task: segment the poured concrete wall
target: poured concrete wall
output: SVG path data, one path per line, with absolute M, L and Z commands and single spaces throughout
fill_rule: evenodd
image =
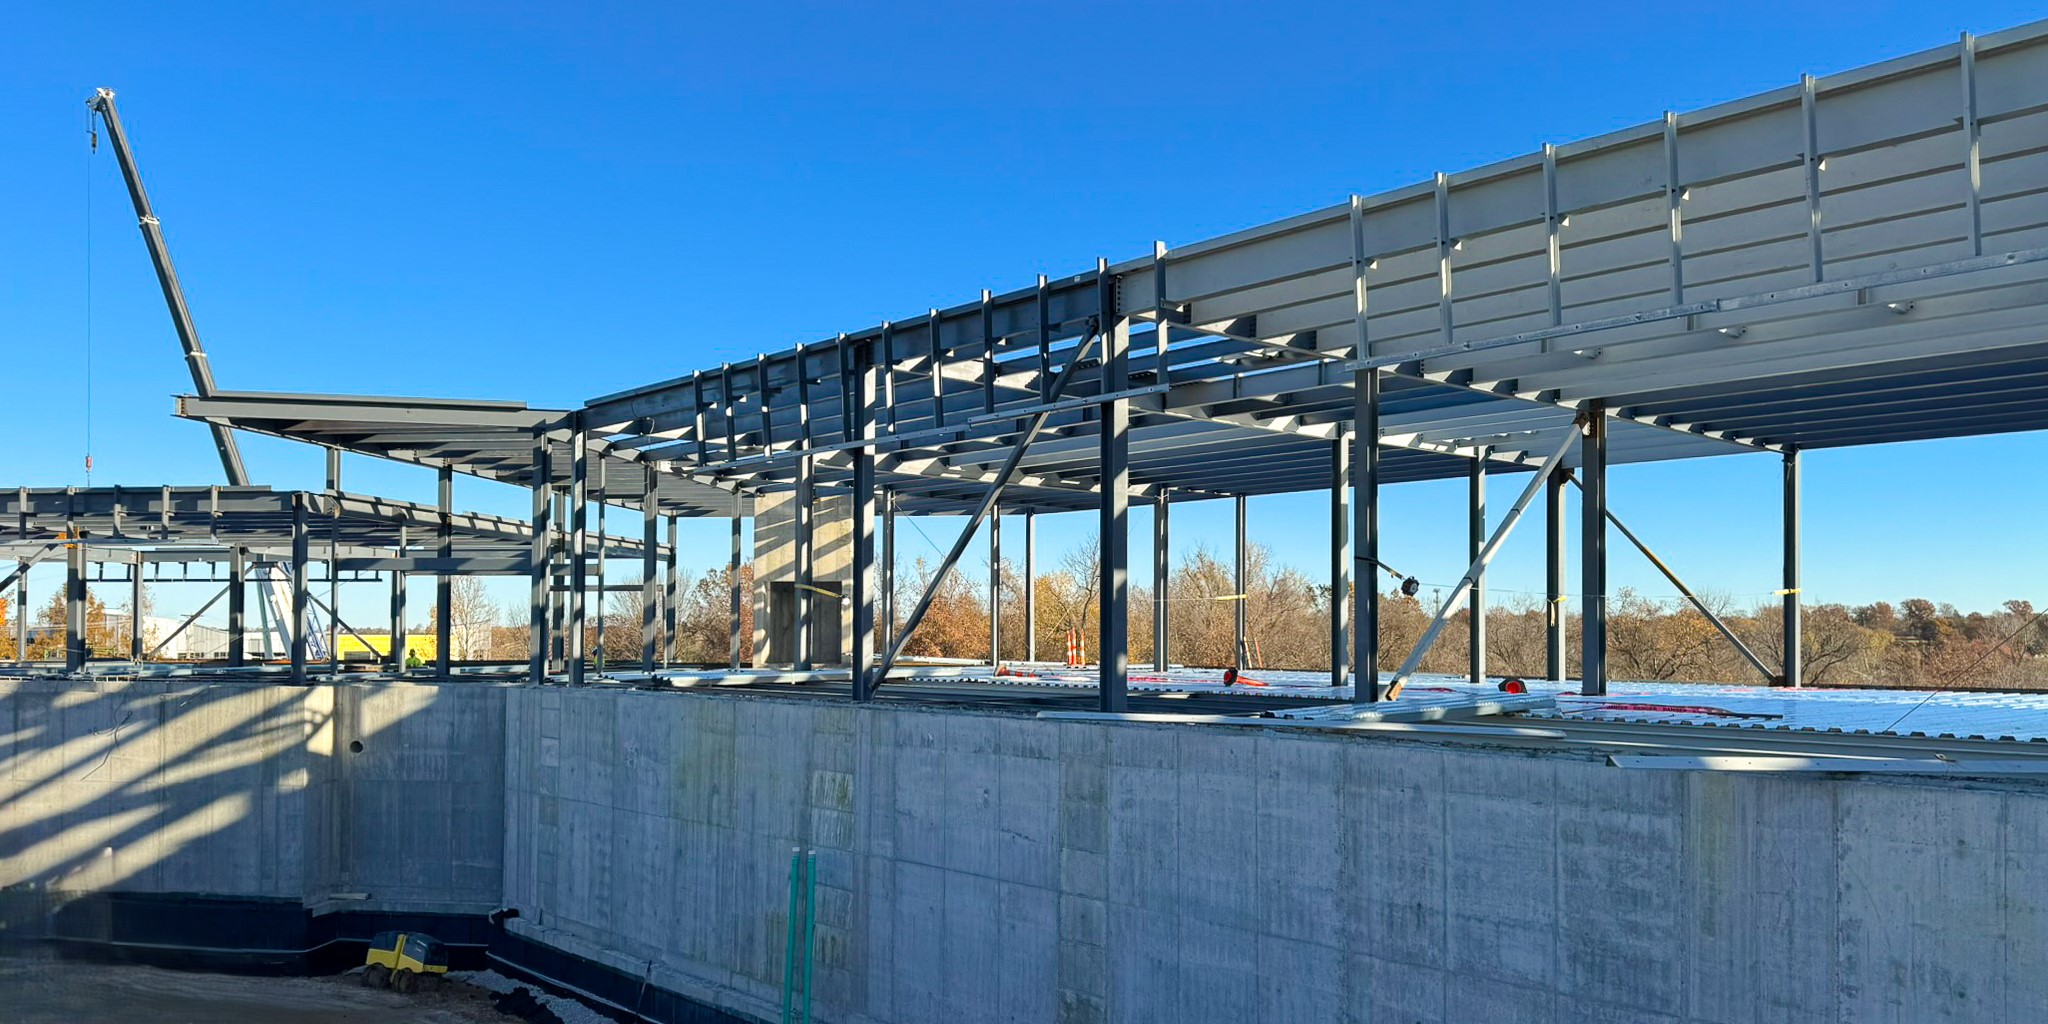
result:
M 504 693 L 489 687 L 376 684 L 305 688 L 184 682 L 0 679 L 0 888 L 23 894 L 122 891 L 300 899 L 319 908 L 484 912 L 496 906 L 502 875 Z M 11 905 L 47 908 L 49 901 L 36 898 Z
M 816 1009 L 834 1022 L 1108 1021 L 1603 1022 L 2038 1021 L 2048 1001 L 2048 790 L 2037 784 L 1635 772 L 1587 756 L 1243 729 L 1075 723 L 896 706 L 599 689 L 364 684 L 332 688 L 0 680 L 0 889 L 62 893 L 98 889 L 300 898 L 317 908 L 481 912 L 506 902 L 522 910 L 511 930 L 722 1008 L 773 1018 L 780 990 L 791 846 L 820 850 Z
M 790 847 L 821 850 L 816 1006 L 822 1020 L 913 1024 L 974 1021 L 1530 1021 L 1535 1022 L 2038 1021 L 2048 994 L 2048 889 L 2038 885 L 2048 848 L 2048 798 L 2039 786 L 1679 774 L 1612 769 L 1593 758 L 1249 730 L 1055 723 L 980 714 L 752 698 L 550 689 L 513 691 L 507 718 L 506 900 L 525 909 L 514 930 L 724 1007 L 772 1018 L 780 989 Z

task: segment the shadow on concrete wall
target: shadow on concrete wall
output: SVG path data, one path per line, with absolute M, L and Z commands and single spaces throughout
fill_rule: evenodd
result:
M 366 865 L 350 818 L 359 806 L 392 804 L 372 770 L 372 793 L 362 794 L 351 759 L 384 744 L 379 736 L 402 734 L 408 719 L 431 713 L 440 697 L 434 687 L 408 687 L 393 696 L 363 688 L 117 681 L 12 680 L 0 683 L 0 938 L 31 939 L 51 936 L 59 913 L 86 894 L 161 894 L 290 902 L 295 913 L 335 897 L 364 878 L 404 880 L 405 863 Z M 421 849 L 410 855 L 446 861 L 450 851 Z M 434 812 L 432 799 L 420 802 L 448 830 L 450 815 Z M 370 853 L 387 858 L 391 850 L 372 841 Z M 429 872 L 414 871 L 414 881 L 430 886 Z

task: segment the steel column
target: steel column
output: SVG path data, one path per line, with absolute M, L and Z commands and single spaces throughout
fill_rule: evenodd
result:
M 989 624 L 990 662 L 992 666 L 1001 666 L 1001 626 L 1000 622 L 1001 600 L 1001 511 L 998 505 L 991 510 L 989 521 L 990 570 L 988 610 Z
M 1342 686 L 1347 682 L 1348 672 L 1352 553 L 1350 531 L 1351 508 L 1349 498 L 1351 467 L 1350 441 L 1340 435 L 1331 445 L 1330 536 L 1330 575 L 1331 625 L 1330 642 L 1331 686 Z
M 1353 469 L 1353 611 L 1354 629 L 1353 646 L 1354 700 L 1374 703 L 1381 698 L 1378 678 L 1379 630 L 1379 540 L 1377 527 L 1380 466 L 1378 447 L 1380 404 L 1380 379 L 1376 368 L 1358 372 L 1354 379 L 1353 433 L 1351 438 Z
M 566 611 L 568 596 L 570 564 L 567 541 L 570 516 L 565 489 L 551 486 L 554 530 L 551 539 L 549 606 L 550 623 L 549 638 L 551 672 L 567 672 L 568 631 Z M 572 452 L 571 460 L 573 472 L 574 457 Z
M 1036 532 L 1035 513 L 1027 512 L 1024 517 L 1024 581 L 1025 661 L 1036 662 L 1035 569 Z
M 308 681 L 306 673 L 308 652 L 307 635 L 309 600 L 306 571 L 309 554 L 309 535 L 305 494 L 295 493 L 292 499 L 293 515 L 291 555 L 291 581 L 290 676 L 292 684 L 303 685 Z
M 813 503 L 815 499 L 815 459 L 807 455 L 798 460 L 796 486 L 792 515 L 796 619 L 792 652 L 793 667 L 799 671 L 811 670 L 815 653 L 810 649 L 813 609 L 812 593 L 813 579 Z
M 1249 666 L 1248 645 L 1249 565 L 1248 521 L 1248 499 L 1242 495 L 1234 498 L 1234 565 L 1233 629 L 1234 643 L 1233 652 L 1234 664 L 1240 672 Z
M 77 672 L 83 669 L 89 658 L 87 627 L 87 586 L 85 578 L 86 550 L 75 529 L 68 531 L 74 542 L 67 548 L 65 659 L 67 672 Z
M 16 624 L 17 662 L 25 664 L 28 660 L 29 641 L 28 588 L 28 571 L 31 565 L 24 559 L 19 562 L 17 575 L 15 579 L 17 620 Z
M 741 626 L 744 591 L 741 572 L 742 563 L 743 521 L 744 498 L 740 491 L 735 490 L 733 496 L 733 509 L 730 522 L 730 551 L 728 564 L 730 619 L 730 668 L 737 669 L 741 667 L 742 647 Z
M 1797 687 L 1803 685 L 1801 569 L 1801 497 L 1799 452 L 1789 448 L 1784 454 L 1783 471 L 1783 664 L 1782 685 Z
M 1566 550 L 1566 481 L 1563 466 L 1550 473 L 1546 483 L 1546 665 L 1547 679 L 1563 682 L 1567 673 L 1566 636 L 1567 606 L 1565 562 Z
M 672 662 L 677 644 L 676 635 L 680 592 L 679 549 L 679 516 L 672 515 L 667 518 L 667 539 L 668 551 L 666 556 L 661 641 L 661 663 L 665 668 Z
M 1170 500 L 1166 489 L 1162 488 L 1156 496 L 1154 505 L 1153 556 L 1153 667 L 1155 672 L 1164 673 L 1169 669 L 1169 590 L 1171 566 L 1170 549 Z
M 389 597 L 390 635 L 389 669 L 394 672 L 406 670 L 408 632 L 407 615 L 407 574 L 401 570 L 394 570 L 391 575 L 391 588 Z M 408 529 L 401 523 L 398 553 L 402 556 L 409 552 Z
M 230 550 L 228 608 L 228 635 L 227 662 L 230 667 L 242 667 L 246 661 L 246 619 L 247 558 L 245 550 L 236 546 Z
M 1583 433 L 1581 498 L 1582 556 L 1582 695 L 1604 696 L 1607 689 L 1606 639 L 1607 629 L 1605 597 L 1607 588 L 1606 528 L 1607 524 L 1607 420 L 1603 403 L 1596 400 L 1587 404 L 1581 429 Z
M 1472 460 L 1468 470 L 1468 558 L 1477 560 L 1486 543 L 1488 535 L 1485 490 L 1489 450 L 1482 446 Z M 1483 684 L 1487 676 L 1484 566 L 1474 577 L 1467 604 L 1468 612 L 1469 677 L 1473 685 Z
M 853 700 L 872 700 L 877 666 L 876 623 L 877 602 L 876 537 L 878 502 L 874 448 L 864 445 L 852 450 L 851 538 L 851 593 L 853 614 L 850 667 Z M 876 395 L 876 371 L 864 347 L 855 351 L 856 365 L 850 382 L 852 422 L 848 425 L 855 441 L 873 439 Z M 998 638 L 992 626 L 992 648 Z M 999 566 L 999 548 L 994 557 Z
M 595 551 L 597 591 L 595 599 L 595 645 L 592 652 L 594 665 L 601 674 L 608 667 L 607 618 L 610 591 L 608 579 L 608 538 L 606 523 L 609 494 L 605 459 L 601 455 L 594 467 L 597 523 Z
M 589 456 L 586 432 L 579 426 L 571 434 L 572 466 L 569 501 L 570 508 L 569 597 L 567 612 L 565 656 L 571 685 L 583 685 L 585 681 L 585 636 L 588 559 L 588 484 Z
M 655 671 L 658 645 L 657 629 L 658 613 L 662 604 L 660 587 L 659 534 L 660 521 L 657 494 L 658 477 L 653 466 L 643 466 L 644 475 L 642 501 L 643 536 L 642 567 L 642 643 L 641 666 L 643 672 Z
M 449 678 L 452 661 L 452 598 L 453 576 L 443 574 L 436 577 L 436 634 L 437 648 L 436 671 L 438 678 Z M 443 464 L 439 469 L 438 500 L 439 521 L 437 527 L 439 542 L 439 556 L 445 559 L 453 557 L 453 511 L 452 488 L 453 470 L 451 465 Z
M 143 559 L 140 552 L 136 552 L 132 565 L 130 616 L 130 661 L 141 662 L 144 656 L 142 627 L 143 621 L 142 609 L 144 594 L 143 569 Z
M 548 610 L 552 587 L 552 567 L 550 553 L 553 525 L 551 521 L 551 446 L 544 434 L 536 436 L 533 449 L 534 473 L 530 496 L 531 530 L 529 589 L 529 674 L 531 682 L 537 685 L 546 683 L 548 672 Z
M 896 633 L 896 594 L 895 493 L 892 489 L 883 489 L 880 500 L 881 504 L 879 572 L 880 578 L 879 587 L 882 648 L 886 650 L 893 646 Z
M 1100 501 L 1099 511 L 1100 597 L 1098 709 L 1107 712 L 1122 712 L 1128 710 L 1128 512 L 1130 411 L 1128 399 L 1117 399 L 1101 404 L 1099 441 Z M 1118 393 L 1128 388 L 1129 321 L 1117 314 L 1115 280 L 1104 261 L 1098 265 L 1098 294 L 1102 343 L 1100 386 L 1103 393 Z

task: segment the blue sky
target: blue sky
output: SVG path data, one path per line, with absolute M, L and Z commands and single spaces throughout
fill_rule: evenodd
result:
M 97 5 L 91 14 L 40 4 L 12 11 L 0 49 L 0 186 L 8 221 L 0 256 L 0 349 L 27 372 L 10 387 L 0 486 L 81 484 L 89 429 L 97 483 L 214 483 L 220 471 L 201 427 L 172 420 L 170 395 L 190 389 L 110 154 L 87 155 L 85 96 L 113 86 L 223 388 L 507 398 L 551 407 L 996 290 L 1147 251 L 1155 238 L 1181 244 L 1368 193 L 1712 103 L 2031 20 L 2039 8 L 2017 3 L 1803 5 L 1247 4 L 1127 2 L 1096 9 L 1054 4 L 672 5 Z M 1929 597 L 1975 608 L 2031 593 L 2044 559 L 2026 530 L 2044 495 L 2039 434 L 1808 455 L 1806 592 L 1813 601 Z M 1778 466 L 1765 456 L 1616 469 L 1612 506 L 1699 587 L 1748 598 L 1777 586 Z M 1454 579 L 1463 566 L 1462 484 L 1397 487 L 1385 500 L 1386 557 L 1426 579 Z M 1254 501 L 1253 536 L 1320 578 L 1326 551 L 1321 494 Z M 259 483 L 317 487 L 323 460 L 312 450 L 250 438 L 244 448 Z M 351 459 L 348 486 L 429 500 L 429 473 Z M 1176 516 L 1176 537 L 1227 549 L 1228 507 L 1189 507 Z M 1540 590 L 1540 545 L 1533 532 L 1508 548 L 1496 584 Z M 462 505 L 518 514 L 522 496 L 472 480 L 457 485 Z M 1615 583 L 1668 594 L 1646 562 L 1620 553 Z M 1042 528 L 1052 550 L 1093 527 L 1083 515 Z M 720 551 L 722 525 L 685 526 Z

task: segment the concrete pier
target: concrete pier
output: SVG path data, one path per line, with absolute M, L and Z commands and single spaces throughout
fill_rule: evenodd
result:
M 1617 1022 L 2036 1021 L 2048 993 L 2048 891 L 2036 884 L 2048 845 L 2048 793 L 2038 783 L 1629 771 L 1586 751 L 1543 752 L 1290 731 L 1072 722 L 904 705 L 601 689 L 382 685 L 310 688 L 0 681 L 0 885 L 296 896 L 312 902 L 363 897 L 394 909 L 519 907 L 507 930 L 730 1012 L 772 1019 L 781 987 L 790 849 L 820 851 L 815 1003 L 820 1020 L 906 1024 L 971 1021 L 1613 1021 Z

